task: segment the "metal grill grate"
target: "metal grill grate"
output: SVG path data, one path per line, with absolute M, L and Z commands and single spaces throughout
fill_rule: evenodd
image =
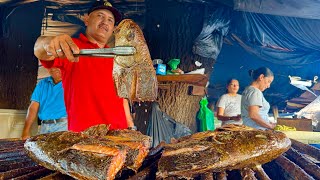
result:
M 269 176 L 270 179 L 320 179 L 320 169 L 319 165 L 320 163 L 320 151 L 319 149 L 303 143 L 293 140 L 292 141 L 292 147 L 285 153 L 276 159 L 266 164 L 262 165 L 262 169 L 258 169 L 254 168 L 251 170 L 260 180 L 262 176 Z M 70 177 L 61 173 L 49 170 L 39 165 L 28 157 L 23 147 L 24 141 L 16 139 L 0 139 L 0 179 L 40 179 L 45 180 L 54 179 L 58 180 L 61 179 L 73 179 Z M 124 171 L 116 177 L 119 179 L 153 179 L 156 177 L 157 161 L 160 158 L 162 149 L 152 149 L 148 155 L 138 173 L 134 174 L 131 172 Z M 246 169 L 241 171 L 237 170 L 228 171 L 225 173 L 211 173 L 199 175 L 194 179 L 242 179 L 241 173 L 251 173 Z

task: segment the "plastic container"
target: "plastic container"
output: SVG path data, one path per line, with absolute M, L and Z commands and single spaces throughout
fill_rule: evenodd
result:
M 158 75 L 166 75 L 166 65 L 164 64 L 157 64 L 156 73 Z
M 162 64 L 163 64 L 163 60 L 161 59 L 155 59 L 151 62 L 153 62 L 153 65 Z

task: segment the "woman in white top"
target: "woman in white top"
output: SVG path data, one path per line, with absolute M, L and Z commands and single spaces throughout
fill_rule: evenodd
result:
M 258 129 L 274 129 L 276 124 L 270 122 L 268 118 L 268 114 L 270 107 L 269 103 L 266 100 L 262 92 L 268 88 L 269 88 L 274 78 L 273 72 L 269 69 L 265 67 L 262 67 L 258 69 L 253 71 L 249 71 L 250 76 L 254 79 L 250 86 L 246 87 L 242 94 L 241 107 L 241 113 L 244 125 L 252 127 Z
M 227 84 L 227 93 L 221 96 L 217 104 L 217 118 L 222 121 L 222 126 L 228 124 L 242 124 L 241 115 L 240 117 L 241 109 L 241 95 L 237 94 L 237 93 L 239 89 L 239 83 L 237 79 L 230 79 Z

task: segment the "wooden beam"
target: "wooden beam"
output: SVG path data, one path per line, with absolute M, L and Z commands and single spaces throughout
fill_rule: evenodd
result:
M 209 78 L 208 77 L 207 75 L 199 74 L 184 74 L 180 75 L 158 75 L 157 78 L 158 82 L 170 82 L 168 81 L 177 82 L 183 82 L 189 84 L 200 86 L 206 86 L 207 83 Z

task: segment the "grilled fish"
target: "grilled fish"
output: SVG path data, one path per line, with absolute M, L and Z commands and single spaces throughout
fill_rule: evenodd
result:
M 139 132 L 136 131 L 126 130 L 108 131 L 104 125 L 100 125 L 90 128 L 86 131 L 78 133 L 66 131 L 40 135 L 29 138 L 25 143 L 24 146 L 28 154 L 32 159 L 48 169 L 55 170 L 73 177 L 77 179 L 114 179 L 117 173 L 124 168 L 131 169 L 135 171 L 140 167 L 145 157 L 147 156 L 150 145 L 148 136 L 143 135 Z M 131 138 L 123 138 L 127 136 Z
M 145 40 L 143 33 L 139 26 L 133 21 L 130 19 L 123 19 L 120 23 L 115 30 L 114 37 L 115 35 L 115 46 L 130 46 L 135 47 L 136 51 L 135 55 L 129 56 L 116 56 L 114 61 L 113 76 L 114 80 L 117 90 L 118 96 L 129 99 L 133 101 L 152 101 L 156 100 L 157 94 L 157 79 L 155 71 L 152 62 L 148 47 Z
M 198 133 L 178 139 L 176 143 L 172 144 L 168 144 L 164 146 L 164 151 L 159 162 L 157 176 L 161 178 L 165 178 L 169 176 L 178 177 L 184 177 L 189 178 L 195 175 L 207 172 L 220 172 L 225 170 L 240 169 L 246 167 L 254 167 L 254 166 L 266 163 L 274 159 L 289 149 L 291 145 L 291 141 L 283 133 L 270 130 L 263 131 L 240 125 L 228 125 L 213 131 L 207 131 Z

